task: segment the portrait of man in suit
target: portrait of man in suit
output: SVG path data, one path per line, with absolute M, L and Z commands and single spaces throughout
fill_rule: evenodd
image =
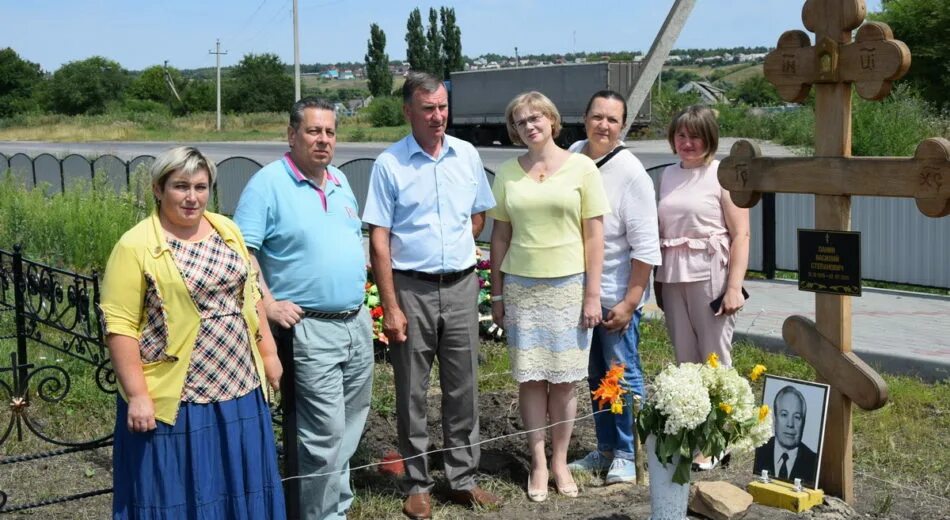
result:
M 756 450 L 754 472 L 759 475 L 763 469 L 767 470 L 770 477 L 790 482 L 799 477 L 806 486 L 814 486 L 817 480 L 818 458 L 816 451 L 805 444 L 802 440 L 803 431 L 806 423 L 807 409 L 806 399 L 798 389 L 790 384 L 783 387 L 777 392 L 773 403 L 774 437 Z

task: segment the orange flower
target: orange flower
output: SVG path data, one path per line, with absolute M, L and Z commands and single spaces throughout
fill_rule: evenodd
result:
M 768 406 L 763 404 L 759 409 L 758 420 L 760 423 L 764 421 L 768 416 L 769 412 L 769 408 Z
M 364 287 L 365 288 L 363 289 L 368 291 L 374 285 L 370 282 L 366 282 Z
M 383 307 L 379 306 L 372 309 L 371 310 L 371 316 L 373 319 L 377 319 L 382 317 L 383 315 Z
M 715 369 L 719 367 L 719 364 L 718 355 L 714 353 L 711 353 L 707 359 L 707 363 L 710 367 Z
M 611 405 L 611 410 L 615 413 L 622 413 L 622 400 L 621 396 L 627 392 L 620 384 L 623 380 L 623 375 L 625 366 L 622 364 L 615 364 L 602 379 L 598 388 L 592 392 L 593 398 L 598 401 L 598 408 L 602 410 L 605 405 Z M 615 406 L 620 402 L 621 406 Z M 619 412 L 614 410 L 620 410 Z

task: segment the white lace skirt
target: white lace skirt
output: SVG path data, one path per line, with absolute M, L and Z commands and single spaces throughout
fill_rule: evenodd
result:
M 588 361 L 592 330 L 580 326 L 584 293 L 584 273 L 556 278 L 531 278 L 505 274 L 504 278 L 505 308 L 504 324 L 508 343 L 511 368 L 514 379 L 520 383 L 535 380 L 541 380 L 556 383 L 574 382 L 586 379 L 588 372 Z

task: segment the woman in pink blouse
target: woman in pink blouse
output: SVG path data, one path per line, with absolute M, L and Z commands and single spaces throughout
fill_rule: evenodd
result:
M 658 211 L 662 264 L 656 272 L 656 294 L 665 314 L 668 331 L 679 363 L 687 362 L 702 363 L 713 352 L 725 366 L 731 366 L 731 342 L 737 313 L 746 301 L 742 293 L 742 284 L 748 263 L 750 231 L 748 210 L 735 206 L 727 191 L 720 186 L 717 175 L 719 161 L 713 159 L 718 145 L 718 127 L 714 112 L 706 106 L 696 105 L 686 108 L 675 116 L 669 127 L 668 141 L 681 162 L 665 168 L 660 181 Z M 715 300 L 721 297 L 721 304 L 714 307 Z

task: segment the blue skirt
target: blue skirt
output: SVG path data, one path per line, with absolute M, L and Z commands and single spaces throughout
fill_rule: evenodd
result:
M 128 406 L 122 396 L 118 397 L 113 454 L 113 477 L 114 481 L 113 518 L 134 520 L 239 519 L 285 519 L 284 495 L 278 468 L 270 413 L 259 387 L 245 396 L 217 403 L 202 404 L 182 402 L 174 426 L 159 422 L 156 429 L 146 433 L 131 433 L 126 426 Z

